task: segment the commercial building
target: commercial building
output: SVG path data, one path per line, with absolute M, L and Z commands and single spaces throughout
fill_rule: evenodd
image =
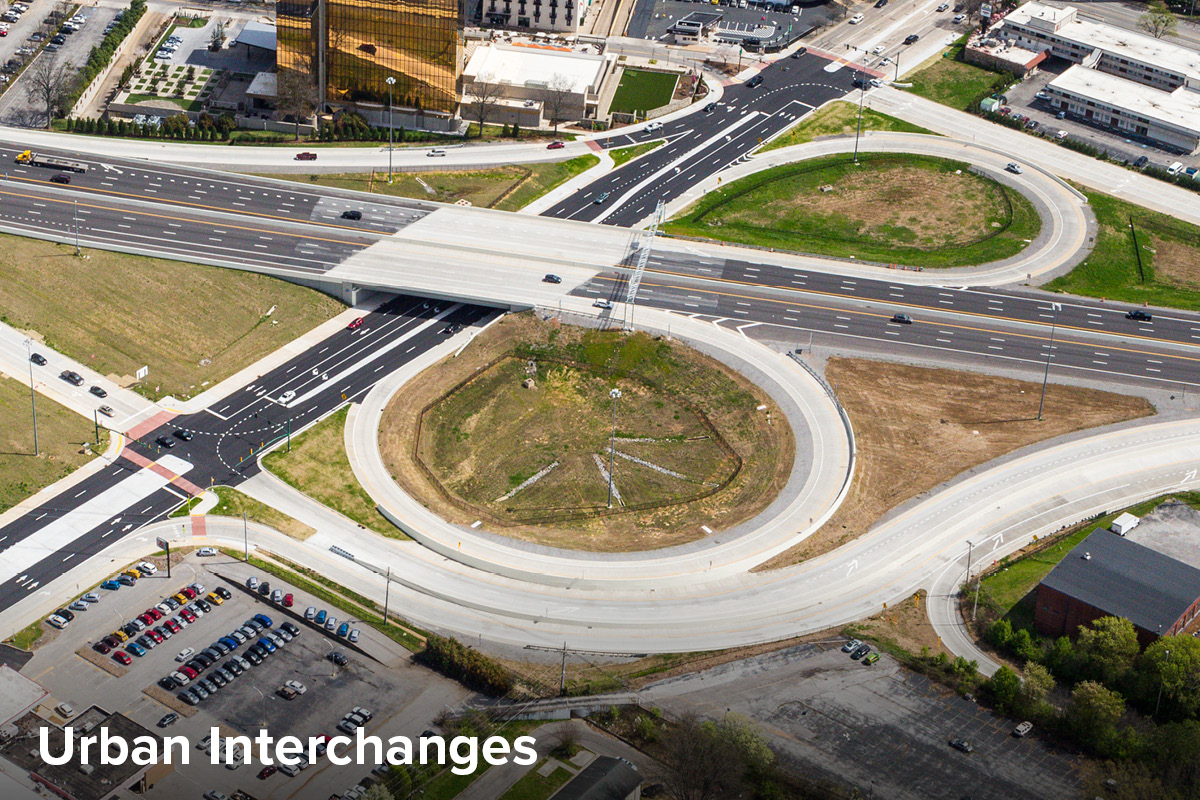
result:
M 591 0 L 483 0 L 483 17 L 487 24 L 522 30 L 531 30 L 574 34 L 578 32 L 590 9 Z
M 1124 134 L 1142 137 L 1172 149 L 1193 153 L 1200 143 L 1200 53 L 1145 35 L 1081 18 L 1076 7 L 1059 8 L 1030 1 L 1011 12 L 985 34 L 972 40 L 966 51 L 967 60 L 1020 73 L 1011 66 L 1036 67 L 1026 54 L 1033 52 L 1063 59 L 1076 64 L 1048 86 L 1051 105 L 1099 125 L 1113 128 Z M 1012 62 L 1009 67 L 996 60 Z
M 386 107 L 390 88 L 394 105 L 449 120 L 457 111 L 457 85 L 461 68 L 461 15 L 458 0 L 278 0 L 276 7 L 277 35 L 277 60 L 281 91 L 289 85 L 288 72 L 297 74 L 314 87 L 321 105 L 328 108 L 353 107 L 379 110 Z
M 1200 615 L 1200 569 L 1123 536 L 1102 529 L 1094 532 L 1070 552 L 1038 586 L 1036 596 L 1035 625 L 1038 631 L 1048 636 L 1075 635 L 1080 627 L 1102 616 L 1118 616 L 1133 622 L 1143 646 L 1162 636 L 1178 634 Z
M 560 122 L 596 118 L 603 86 L 615 68 L 616 60 L 612 57 L 599 54 L 576 52 L 569 48 L 540 45 L 512 45 L 495 43 L 479 46 L 474 50 L 462 76 L 463 114 L 469 117 L 472 97 L 496 94 L 477 90 L 477 82 L 500 86 L 499 96 L 490 102 L 489 122 L 497 124 L 518 124 L 528 130 Z

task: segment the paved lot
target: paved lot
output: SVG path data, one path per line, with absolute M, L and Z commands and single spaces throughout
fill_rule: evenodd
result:
M 804 774 L 821 775 L 884 798 L 1043 798 L 1076 796 L 1077 784 L 1071 759 L 1034 736 L 1019 740 L 1010 735 L 1014 724 L 903 669 L 888 656 L 868 667 L 835 649 L 824 651 L 815 646 L 802 646 L 648 687 L 645 691 L 655 703 L 677 713 L 692 711 L 714 717 L 731 710 L 758 720 L 787 764 Z M 975 752 L 965 755 L 947 746 L 949 738 L 968 738 Z
M 229 46 L 229 42 L 233 41 L 247 22 L 243 19 L 231 19 L 219 14 L 203 28 L 176 27 L 172 33 L 183 40 L 172 57 L 164 63 L 201 66 L 235 72 L 250 73 L 272 69 L 274 65 L 273 55 L 259 51 L 249 51 L 243 46 Z M 225 24 L 226 47 L 217 52 L 208 51 L 208 46 L 218 21 Z
M 36 59 L 50 59 L 64 68 L 68 64 L 75 70 L 85 63 L 92 48 L 103 40 L 105 26 L 116 16 L 117 10 L 112 8 L 91 7 L 82 9 L 80 13 L 87 16 L 87 20 L 78 32 L 66 35 L 66 40 L 55 53 L 44 51 L 38 55 Z M 44 126 L 44 109 L 38 108 L 38 103 L 30 101 L 26 95 L 22 79 L 18 79 L 0 100 L 0 120 L 5 124 L 27 127 Z M 19 22 L 14 24 L 8 37 L 1 41 L 5 43 L 0 49 L 0 62 L 7 61 L 10 57 L 3 48 L 11 46 L 13 53 L 19 45 L 25 44 L 28 37 L 35 29 L 43 30 L 40 26 L 41 21 L 52 8 L 46 0 L 35 0 Z M 18 26 L 27 26 L 18 34 Z
M 690 13 L 700 11 L 720 13 L 722 17 L 722 24 L 752 29 L 760 26 L 773 26 L 780 30 L 785 30 L 790 26 L 796 29 L 807 27 L 818 27 L 826 23 L 830 11 L 826 5 L 801 7 L 799 14 L 749 7 L 744 9 L 728 5 L 714 6 L 707 2 L 689 2 L 685 0 L 640 0 L 629 25 L 629 36 L 650 39 L 662 39 L 667 36 L 667 30 L 672 24 Z
M 1042 130 L 1048 130 L 1050 136 L 1059 130 L 1066 130 L 1071 137 L 1085 141 L 1108 152 L 1115 157 L 1124 158 L 1132 162 L 1144 155 L 1148 157 L 1152 164 L 1165 168 L 1176 161 L 1180 161 L 1189 166 L 1200 166 L 1200 154 L 1180 155 L 1145 140 L 1115 132 L 1107 128 L 1090 124 L 1081 119 L 1070 116 L 1060 120 L 1056 116 L 1058 110 L 1046 102 L 1035 99 L 1035 95 L 1070 65 L 1063 63 L 1055 63 L 1009 90 L 1006 96 L 1014 113 L 1020 113 L 1037 120 Z
M 409 662 L 407 654 L 389 640 L 364 627 L 360 647 L 372 656 L 350 652 L 346 644 L 302 624 L 298 618 L 241 588 L 241 581 L 254 571 L 230 558 L 192 559 L 174 568 L 174 578 L 167 580 L 164 571 L 117 592 L 107 592 L 100 603 L 77 615 L 71 626 L 38 649 L 23 673 L 45 684 L 57 702 L 65 701 L 80 709 L 96 703 L 109 711 L 121 711 L 152 730 L 168 709 L 141 692 L 177 666 L 173 658 L 184 647 L 200 650 L 256 613 L 266 613 L 278 624 L 286 617 L 301 626 L 301 636 L 201 704 L 194 716 L 182 719 L 164 732 L 198 741 L 216 724 L 228 733 L 257 731 L 264 719 L 273 736 L 336 734 L 337 721 L 355 706 L 368 707 L 375 715 L 366 727 L 370 734 L 419 736 L 446 706 L 457 707 L 469 693 L 457 685 Z M 224 584 L 234 597 L 133 663 L 124 677 L 115 678 L 75 655 L 74 650 L 196 579 L 211 589 Z M 233 770 L 211 765 L 203 752 L 196 750 L 189 766 L 180 768 L 154 787 L 148 797 L 197 797 L 212 788 L 229 794 L 240 788 L 257 798 L 324 797 L 345 791 L 370 771 L 358 766 L 336 767 L 323 760 L 293 779 L 279 773 L 263 781 L 257 780 L 258 764 Z M 286 681 L 294 679 L 306 684 L 307 692 L 289 702 L 273 693 Z M 331 649 L 346 649 L 351 664 L 338 669 L 325 658 Z M 298 616 L 308 604 L 321 605 L 296 590 L 272 581 L 272 585 L 295 594 Z M 223 582 L 216 572 L 231 578 Z

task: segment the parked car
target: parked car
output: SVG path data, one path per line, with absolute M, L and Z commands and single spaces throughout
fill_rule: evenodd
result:
M 949 739 L 949 745 L 953 748 L 965 753 L 971 753 L 973 749 L 972 745 L 967 740 L 960 738 Z

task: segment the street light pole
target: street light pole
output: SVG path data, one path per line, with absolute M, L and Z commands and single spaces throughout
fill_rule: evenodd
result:
M 28 357 L 30 380 L 31 399 L 33 424 L 34 454 L 36 456 L 40 454 L 37 429 L 36 398 L 36 394 L 34 386 L 34 378 L 32 368 L 33 364 L 32 359 L 32 352 L 33 342 L 31 338 L 26 338 L 25 342 Z
M 73 211 L 75 234 L 75 257 L 81 257 L 81 251 L 79 241 L 79 231 L 78 216 L 77 201 L 73 201 Z
M 1056 303 L 1052 303 L 1053 312 L 1051 336 L 1045 363 L 1043 382 L 1039 404 L 1039 409 L 1037 418 L 1040 422 L 1043 418 L 1044 403 L 1048 379 L 1048 373 L 1053 351 L 1057 317 L 1058 312 L 1061 308 L 1061 304 Z
M 1160 677 L 1160 687 L 1157 698 L 1154 715 L 1157 718 L 1161 701 L 1161 697 L 1165 680 L 1165 678 Z M 1166 650 L 1165 654 L 1168 661 L 1170 657 L 1170 650 Z
M 393 182 L 392 156 L 393 150 L 393 87 L 396 79 L 392 76 L 388 76 L 385 81 L 388 87 L 388 94 L 389 98 L 388 107 L 388 120 L 389 142 L 388 151 L 389 159 L 388 182 L 390 186 Z
M 615 446 L 616 406 L 616 402 L 621 396 L 621 392 L 619 388 L 614 388 L 610 390 L 610 397 L 612 401 L 612 426 L 610 438 L 610 457 L 608 481 L 608 507 L 612 508 L 613 492 L 613 477 Z
M 863 103 L 865 92 L 865 83 L 863 83 L 859 75 L 856 71 L 856 78 L 860 83 L 860 99 L 858 113 L 858 118 L 855 142 L 854 161 L 855 165 L 859 165 L 859 139 L 861 134 L 861 130 Z
M 969 539 L 967 543 L 969 548 L 968 553 L 968 558 L 966 570 L 966 576 L 964 582 L 969 585 L 973 548 L 973 544 Z

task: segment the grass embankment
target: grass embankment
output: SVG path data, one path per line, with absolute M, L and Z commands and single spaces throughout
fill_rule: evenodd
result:
M 525 165 L 514 165 L 478 170 L 410 173 L 393 172 L 393 183 L 388 184 L 386 171 L 367 174 L 288 174 L 263 176 L 274 178 L 391 196 L 413 198 L 448 203 L 466 200 L 473 206 L 515 211 L 600 162 L 598 157 L 590 154 L 561 162 Z
M 87 250 L 85 260 L 73 257 L 73 247 L 30 238 L 1 235 L 0 248 L 0 319 L 13 327 L 36 330 L 51 347 L 122 383 L 131 382 L 138 367 L 150 367 L 140 392 L 154 400 L 168 394 L 183 399 L 197 393 L 286 344 L 345 308 L 341 303 L 317 291 L 258 274 L 101 250 Z
M 501 796 L 499 800 L 546 800 L 572 777 L 572 773 L 561 766 L 557 766 L 546 776 L 541 775 L 539 771 L 545 762 L 544 761 L 537 764 Z
M 854 480 L 847 498 L 827 523 L 803 543 L 764 564 L 767 569 L 792 565 L 833 549 L 866 533 L 885 512 L 979 465 L 1030 444 L 1067 433 L 1153 414 L 1154 408 L 1142 398 L 1056 384 L 1049 384 L 1043 421 L 1037 421 L 1040 384 L 971 372 L 928 368 L 859 359 L 832 358 L 825 372 L 850 418 L 858 447 Z
M 292 486 L 364 527 L 391 538 L 407 538 L 379 512 L 368 494 L 357 482 L 351 469 L 344 443 L 344 433 L 349 407 L 347 406 L 292 439 L 290 453 L 282 446 L 264 456 L 263 463 L 266 468 Z
M 681 216 L 667 223 L 667 232 L 791 251 L 931 268 L 972 265 L 1003 259 L 1022 251 L 1041 229 L 1041 220 L 1027 198 L 990 178 L 970 171 L 966 163 L 932 157 L 873 153 L 859 156 L 859 166 L 847 155 L 828 156 L 769 169 L 734 182 L 708 194 Z
M 611 103 L 610 111 L 627 113 L 644 112 L 658 108 L 671 102 L 679 76 L 672 72 L 655 72 L 625 68 Z
M 16 647 L 25 650 L 30 650 L 42 637 L 46 630 L 42 620 L 38 620 L 15 634 L 12 638 L 6 641 Z
M 664 144 L 665 140 L 657 140 L 609 150 L 609 154 L 614 163 L 614 169 L 618 168 L 631 161 L 651 151 Z
M 38 443 L 41 455 L 35 456 L 31 397 L 29 386 L 0 375 L 0 417 L 7 422 L 0 431 L 0 513 L 8 510 L 43 488 L 66 476 L 79 467 L 91 460 L 92 456 L 83 454 L 82 444 L 93 440 L 94 427 L 92 422 L 43 396 L 37 397 L 37 421 Z M 56 375 L 45 375 L 45 368 L 35 367 L 35 383 L 56 380 Z M 92 447 L 93 452 L 106 446 L 108 441 L 105 433 L 100 448 Z
M 212 489 L 217 495 L 220 501 L 207 514 L 214 516 L 223 516 L 239 518 L 246 514 L 246 519 L 275 529 L 290 537 L 301 541 L 306 539 L 316 532 L 315 529 L 234 489 L 226 487 L 216 487 Z
M 1047 289 L 1139 304 L 1143 303 L 1200 311 L 1200 227 L 1101 193 L 1085 191 L 1099 226 L 1093 251 L 1084 262 L 1067 274 L 1046 284 Z M 1140 253 L 1141 269 L 1137 266 Z
M 1014 76 L 991 71 L 962 60 L 967 36 L 963 36 L 939 57 L 930 60 L 927 65 L 904 79 L 912 85 L 909 91 L 955 109 L 968 110 L 995 91 L 1005 89 L 1015 81 Z
M 854 135 L 858 124 L 858 105 L 845 101 L 835 101 L 819 109 L 784 134 L 760 148 L 760 152 L 806 143 L 823 136 Z M 933 132 L 921 127 L 865 107 L 862 112 L 862 131 L 883 131 L 933 134 Z

